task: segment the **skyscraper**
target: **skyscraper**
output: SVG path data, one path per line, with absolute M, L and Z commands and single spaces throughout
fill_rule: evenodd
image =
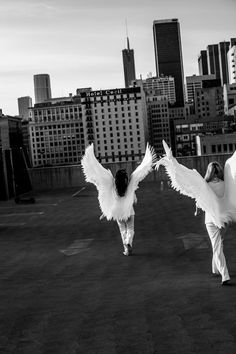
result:
M 229 50 L 227 54 L 228 60 L 228 64 L 229 82 L 231 84 L 235 84 L 236 82 L 236 67 L 235 69 L 236 61 L 236 40 L 235 38 L 231 38 L 230 42 L 230 46 Z
M 215 83 L 215 75 L 213 74 L 211 75 L 203 75 L 195 76 L 197 75 L 190 76 L 186 76 L 186 84 L 187 98 L 188 102 L 190 102 L 194 103 L 195 99 L 195 90 L 203 87 L 203 81 L 212 81 L 212 79 Z
M 167 99 L 169 103 L 174 104 L 176 100 L 175 89 L 175 85 L 174 78 L 172 77 L 166 77 L 160 76 L 162 77 L 146 77 L 148 78 L 144 80 L 142 79 L 137 79 L 136 82 L 138 86 L 142 86 L 146 94 L 150 95 L 163 96 L 167 96 Z
M 124 75 L 125 83 L 125 87 L 127 88 L 131 85 L 132 81 L 136 79 L 135 68 L 134 54 L 134 50 L 130 48 L 129 42 L 129 38 L 127 36 L 127 49 L 122 50 L 123 61 Z
M 218 44 L 207 45 L 207 51 L 208 69 L 208 73 L 211 74 L 215 74 L 217 79 L 220 79 L 220 68 L 219 53 L 219 49 Z
M 156 75 L 160 77 L 161 75 L 174 77 L 175 82 L 176 100 L 175 107 L 184 107 L 184 77 L 183 68 L 182 51 L 180 31 L 180 25 L 177 19 L 167 19 L 165 20 L 158 20 L 153 22 L 154 47 L 155 53 L 156 71 Z
M 227 53 L 229 49 L 230 44 L 229 40 L 228 42 L 224 41 L 225 42 L 221 42 L 218 44 L 219 58 L 219 63 L 220 71 L 221 85 L 227 84 L 229 81 L 228 66 Z
M 208 70 L 207 55 L 207 51 L 205 50 L 201 50 L 200 54 L 198 58 L 198 65 L 199 71 L 199 75 L 208 75 Z
M 47 74 L 37 74 L 39 75 L 34 75 L 34 85 L 35 99 L 35 103 L 40 103 L 46 100 L 51 99 L 51 91 L 50 76 Z
M 28 96 L 24 96 L 26 97 L 22 97 L 18 98 L 18 103 L 19 117 L 23 119 L 24 120 L 29 120 L 30 116 L 30 109 L 32 106 L 32 98 Z

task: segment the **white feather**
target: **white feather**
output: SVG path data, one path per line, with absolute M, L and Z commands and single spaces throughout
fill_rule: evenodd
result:
M 146 176 L 151 170 L 156 157 L 154 150 L 147 144 L 146 152 L 141 164 L 138 166 L 132 174 L 130 180 L 125 196 L 121 197 L 117 195 L 113 176 L 110 170 L 105 169 L 96 158 L 94 154 L 94 147 L 92 143 L 90 146 L 86 148 L 85 154 L 81 161 L 82 168 L 85 176 L 86 181 L 96 185 L 98 192 L 98 198 L 101 211 L 108 220 L 114 219 L 115 220 L 127 220 L 133 212 L 133 206 L 135 199 L 135 191 L 138 187 L 139 182 L 146 177 Z
M 139 182 L 140 182 L 151 172 L 152 168 L 156 161 L 156 155 L 154 150 L 148 143 L 146 147 L 145 155 L 140 165 L 135 169 L 131 175 L 129 186 L 129 190 L 130 189 L 135 191 L 138 187 Z
M 217 196 L 202 176 L 194 169 L 190 169 L 179 163 L 173 156 L 171 150 L 163 140 L 163 146 L 165 150 L 166 155 L 157 162 L 156 167 L 158 170 L 159 165 L 163 165 L 165 168 L 167 173 L 170 178 L 172 187 L 179 192 L 194 199 L 199 207 L 200 208 L 211 215 L 212 219 L 217 226 L 221 228 L 225 223 L 229 222 L 231 218 L 228 208 L 226 208 L 225 200 Z
M 230 216 L 231 220 L 231 221 L 236 222 L 236 150 L 233 155 L 225 162 L 224 171 L 225 191 L 223 200 L 224 206 L 225 209 Z

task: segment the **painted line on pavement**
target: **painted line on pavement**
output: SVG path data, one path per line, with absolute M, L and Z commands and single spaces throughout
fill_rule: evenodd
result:
M 72 197 L 74 197 L 78 195 L 79 193 L 85 189 L 85 187 L 82 187 L 82 188 L 73 194 Z
M 76 254 L 89 250 L 90 248 L 88 247 L 93 240 L 94 239 L 79 239 L 81 240 L 76 240 L 69 246 L 65 249 L 63 250 L 59 250 L 59 251 L 67 256 L 75 255 Z
M 182 240 L 185 250 L 192 249 L 204 249 L 209 248 L 209 244 L 208 244 L 206 236 L 194 233 L 189 233 L 179 237 L 178 238 Z
M 0 217 L 4 217 L 19 216 L 26 216 L 37 215 L 41 215 L 45 214 L 45 213 L 41 211 L 39 212 L 32 212 L 26 213 L 28 212 L 22 213 L 17 213 L 5 214 L 1 214 Z

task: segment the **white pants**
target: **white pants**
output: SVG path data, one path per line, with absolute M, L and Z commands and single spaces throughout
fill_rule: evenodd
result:
M 118 224 L 122 240 L 124 246 L 125 245 L 130 244 L 132 248 L 132 246 L 134 234 L 134 215 L 132 215 L 125 221 L 121 220 L 117 220 L 117 224 Z
M 225 230 L 220 229 L 215 225 L 212 223 L 206 223 L 206 226 L 208 233 L 212 246 L 213 255 L 212 260 L 212 272 L 218 274 L 220 273 L 222 277 L 222 281 L 225 281 L 230 279 L 223 250 L 223 241 L 222 234 Z

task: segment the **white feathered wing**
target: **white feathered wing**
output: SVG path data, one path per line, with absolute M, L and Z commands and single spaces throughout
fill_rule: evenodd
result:
M 236 222 L 236 150 L 233 155 L 225 162 L 224 171 L 225 191 L 223 200 L 224 206 L 228 215 L 229 215 L 230 221 Z
M 110 209 L 112 202 L 113 186 L 113 176 L 110 170 L 104 168 L 96 158 L 94 154 L 94 145 L 92 144 L 87 147 L 84 155 L 81 161 L 82 168 L 85 176 L 85 180 L 88 182 L 93 183 L 96 187 L 98 191 L 98 195 L 99 205 L 102 212 L 109 220 L 110 218 Z
M 127 220 L 133 212 L 133 206 L 135 199 L 135 190 L 137 190 L 139 182 L 144 179 L 151 170 L 156 158 L 154 150 L 147 144 L 145 155 L 141 163 L 134 171 L 131 175 L 130 181 L 126 193 L 124 197 L 119 197 L 116 192 L 114 178 L 111 172 L 103 167 L 98 161 L 94 155 L 94 149 L 92 143 L 86 150 L 81 162 L 84 174 L 87 182 L 90 182 L 96 185 L 98 192 L 99 205 L 104 216 L 109 220 L 113 219 L 116 220 Z
M 156 169 L 158 169 L 160 165 L 164 166 L 168 175 L 170 178 L 172 187 L 176 190 L 185 195 L 195 199 L 197 206 L 203 210 L 211 215 L 213 221 L 219 228 L 223 227 L 225 223 L 229 222 L 231 218 L 229 211 L 225 203 L 225 198 L 219 198 L 214 192 L 202 176 L 194 169 L 190 169 L 179 163 L 173 156 L 171 150 L 163 139 L 163 144 L 165 151 L 166 155 L 162 158 L 156 163 Z

